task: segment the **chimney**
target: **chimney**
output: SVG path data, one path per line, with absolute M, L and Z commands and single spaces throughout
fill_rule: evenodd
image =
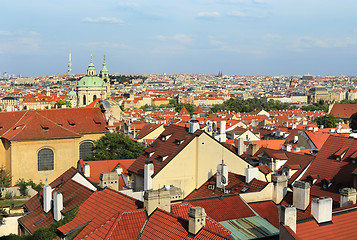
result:
M 228 185 L 228 166 L 226 165 L 222 162 L 222 164 L 218 164 L 217 166 L 216 183 L 216 187 L 222 189 L 223 187 Z
M 244 143 L 244 139 L 240 138 L 238 138 L 237 154 L 240 155 L 241 155 L 246 151 L 246 147 Z
M 189 216 L 189 223 L 188 230 L 189 234 L 196 235 L 201 229 L 201 228 L 205 226 L 206 222 L 206 214 L 204 208 L 200 207 L 191 207 L 188 214 Z
M 50 185 L 46 184 L 43 189 L 43 209 L 45 213 L 48 213 L 51 209 L 52 193 L 52 189 Z
M 296 181 L 293 186 L 293 204 L 296 208 L 304 211 L 308 206 L 310 203 L 310 184 L 307 182 L 300 181 Z
M 286 151 L 291 152 L 292 148 L 292 145 L 291 144 L 287 144 L 286 147 Z
M 226 142 L 226 121 L 222 120 L 220 123 L 220 136 L 219 138 L 220 142 Z
M 119 190 L 119 183 L 118 185 L 119 179 L 119 175 L 115 172 L 108 172 L 106 173 L 101 173 L 100 176 L 100 187 L 103 188 L 108 187 L 117 191 Z
M 281 206 L 280 211 L 280 224 L 288 226 L 296 233 L 296 208 L 293 206 L 289 206 L 289 205 L 287 206 Z
M 148 160 L 145 162 L 144 171 L 144 191 L 153 189 L 152 188 L 152 176 L 154 173 L 154 166 L 152 161 Z
M 62 219 L 62 215 L 61 211 L 63 210 L 63 194 L 58 191 L 57 191 L 53 194 L 54 200 L 53 199 L 54 203 L 53 210 L 54 220 L 57 221 L 58 221 Z
M 273 201 L 277 204 L 279 204 L 281 202 L 285 195 L 287 190 L 287 178 L 284 176 L 274 176 L 272 180 L 274 186 L 273 189 Z
M 298 136 L 294 136 L 294 143 L 297 143 L 298 141 Z
M 85 163 L 83 168 L 84 172 L 84 176 L 86 177 L 90 177 L 90 165 L 87 163 Z
M 149 215 L 157 208 L 159 208 L 168 212 L 172 211 L 171 210 L 171 205 L 170 207 L 171 201 L 170 191 L 165 188 L 162 189 L 154 190 L 148 190 L 144 192 L 144 206 L 146 209 L 148 215 Z
M 120 165 L 116 167 L 115 170 L 118 175 L 121 175 L 123 171 L 123 169 Z
M 251 167 L 250 169 L 249 165 L 247 169 L 246 167 L 246 176 L 245 181 L 246 183 L 250 183 L 254 178 L 258 179 L 259 169 L 256 167 Z
M 312 215 L 319 224 L 322 223 L 324 223 L 332 221 L 332 198 L 328 197 L 322 197 L 318 198 L 312 199 L 311 206 L 311 213 Z
M 197 120 L 194 118 L 193 117 L 190 121 L 189 128 L 189 133 L 192 134 L 197 130 L 200 129 L 199 123 L 198 120 Z
M 340 193 L 340 207 L 343 207 L 348 206 L 354 204 L 356 204 L 356 193 L 357 195 L 356 189 L 352 188 L 343 188 Z

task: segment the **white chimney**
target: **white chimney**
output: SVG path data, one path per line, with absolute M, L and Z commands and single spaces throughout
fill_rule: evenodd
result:
M 121 175 L 123 171 L 123 168 L 119 166 L 118 165 L 115 169 L 116 173 L 119 175 Z
M 204 208 L 200 207 L 191 207 L 188 214 L 189 216 L 189 221 L 188 232 L 193 235 L 195 235 L 205 226 L 206 222 L 206 214 Z
M 152 161 L 147 160 L 145 163 L 144 170 L 144 191 L 153 189 L 152 188 L 152 176 L 154 173 L 154 166 Z
M 298 209 L 305 211 L 305 210 L 308 206 L 310 203 L 310 184 L 307 182 L 300 181 L 296 181 L 293 186 L 293 205 Z
M 322 197 L 318 198 L 312 199 L 311 206 L 311 213 L 312 215 L 318 223 L 323 223 L 332 221 L 332 198 L 328 197 Z
M 298 136 L 294 136 L 294 143 L 297 143 L 298 141 Z
M 244 139 L 242 138 L 238 138 L 237 154 L 240 155 L 241 155 L 246 151 L 246 147 L 244 143 Z
M 223 187 L 228 185 L 228 166 L 223 163 L 222 164 L 218 164 L 217 166 L 216 183 L 216 187 L 219 188 L 223 188 Z
M 84 176 L 86 177 L 90 177 L 90 165 L 87 163 L 85 163 L 83 168 L 84 172 Z
M 43 209 L 45 213 L 48 213 L 51 209 L 52 193 L 52 189 L 50 185 L 46 184 L 43 189 Z
M 351 205 L 356 204 L 356 189 L 352 188 L 343 188 L 340 193 L 340 207 L 343 207 Z
M 226 132 L 226 121 L 222 120 L 220 123 L 220 134 L 225 134 Z
M 289 226 L 296 234 L 296 208 L 293 206 L 281 206 L 280 217 L 280 223 L 283 225 Z
M 292 145 L 291 144 L 287 144 L 286 147 L 286 151 L 291 152 L 292 148 Z
M 246 183 L 250 183 L 254 178 L 258 179 L 259 169 L 257 167 L 253 167 L 249 168 L 249 165 L 247 169 L 246 167 L 246 176 L 245 181 Z
M 194 118 L 190 120 L 189 129 L 189 133 L 192 134 L 197 130 L 200 128 L 198 120 L 197 120 Z
M 61 211 L 63 210 L 63 194 L 58 191 L 57 191 L 53 194 L 54 200 L 54 205 L 53 210 L 54 220 L 57 221 L 61 220 L 62 219 L 62 215 Z

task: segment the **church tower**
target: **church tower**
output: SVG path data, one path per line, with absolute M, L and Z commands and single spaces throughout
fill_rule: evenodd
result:
M 103 80 L 105 82 L 106 88 L 106 99 L 109 99 L 111 94 L 110 89 L 110 81 L 109 72 L 106 66 L 105 55 L 104 56 L 104 60 L 101 71 L 100 72 L 100 76 Z
M 88 66 L 87 72 L 86 76 L 82 78 L 78 81 L 76 89 L 77 101 L 77 107 L 84 107 L 90 104 L 98 98 L 103 99 L 105 99 L 107 95 L 107 89 L 106 84 L 96 73 L 95 65 L 93 63 L 93 59 L 91 54 L 91 58 L 90 63 Z

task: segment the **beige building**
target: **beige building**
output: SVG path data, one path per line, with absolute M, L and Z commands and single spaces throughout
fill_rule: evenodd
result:
M 0 163 L 12 177 L 12 185 L 22 177 L 26 180 L 31 179 L 38 184 L 41 180 L 44 184 L 46 179 L 50 182 L 72 166 L 76 166 L 78 159 L 91 155 L 91 149 L 93 145 L 93 141 L 98 139 L 107 131 L 106 126 L 106 122 L 102 113 L 99 108 L 80 108 L 74 109 L 32 110 L 13 112 L 4 112 L 0 113 L 0 119 L 1 125 L 0 132 L 2 143 L 0 146 Z
M 177 187 L 181 189 L 184 197 L 202 185 L 217 172 L 218 165 L 224 161 L 224 164 L 229 167 L 229 171 L 238 174 L 245 175 L 246 168 L 252 166 L 233 152 L 204 131 L 199 130 L 198 122 L 191 121 L 189 129 L 183 127 L 172 125 L 168 126 L 155 142 L 149 146 L 143 154 L 130 166 L 128 170 L 130 177 L 130 184 L 134 191 L 150 190 L 151 189 L 156 190 L 165 185 Z M 266 180 L 264 173 L 259 171 L 257 175 L 260 180 Z
M 310 89 L 309 90 L 307 94 L 308 99 L 308 103 L 318 103 L 320 99 L 328 102 L 330 102 L 340 101 L 340 95 L 336 93 L 332 92 L 330 92 L 324 87 L 320 87 L 314 87 Z

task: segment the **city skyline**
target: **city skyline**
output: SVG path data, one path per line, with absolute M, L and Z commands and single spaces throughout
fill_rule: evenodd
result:
M 90 61 L 90 53 L 94 54 L 93 60 L 97 70 L 101 67 L 105 53 L 110 73 L 134 74 L 165 73 L 170 74 L 189 73 L 216 74 L 221 71 L 225 74 L 250 75 L 293 75 L 310 73 L 314 75 L 357 75 L 355 64 L 357 49 L 357 34 L 356 17 L 352 6 L 357 3 L 350 1 L 323 1 L 319 0 L 307 1 L 247 0 L 199 0 L 174 2 L 164 1 L 104 1 L 99 4 L 93 1 L 53 1 L 49 2 L 31 1 L 6 2 L 2 4 L 2 20 L 0 24 L 0 73 L 6 72 L 26 76 L 33 76 L 61 74 L 67 72 L 68 54 L 72 52 L 72 73 L 83 74 Z

